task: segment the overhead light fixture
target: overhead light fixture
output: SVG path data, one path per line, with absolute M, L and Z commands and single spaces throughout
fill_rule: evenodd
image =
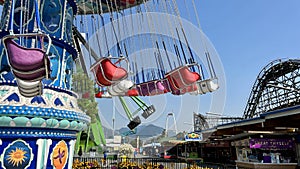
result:
M 275 129 L 280 130 L 286 130 L 294 132 L 298 131 L 298 128 L 288 127 L 275 127 Z
M 275 129 L 282 130 L 298 130 L 298 128 L 288 127 L 275 127 Z
M 275 132 L 273 131 L 247 131 L 247 133 L 251 133 L 256 134 L 254 133 L 261 134 L 271 134 Z

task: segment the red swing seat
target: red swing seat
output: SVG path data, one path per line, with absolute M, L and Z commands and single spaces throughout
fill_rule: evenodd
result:
M 134 88 L 132 89 L 131 89 L 126 92 L 126 96 L 138 96 L 139 94 L 138 90 Z
M 113 58 L 109 58 L 105 57 L 96 62 L 91 68 L 92 73 L 93 72 L 96 79 L 97 84 L 100 86 L 109 86 L 113 84 L 122 80 L 123 79 L 127 78 L 128 75 L 127 70 L 121 67 L 116 66 L 116 64 L 112 63 L 111 60 Z
M 166 72 L 165 78 L 168 79 L 172 91 L 175 91 L 183 89 L 191 85 L 201 79 L 200 75 L 198 73 L 190 71 L 189 67 L 195 65 L 193 64 L 194 65 L 189 65 L 181 66 L 167 73 Z

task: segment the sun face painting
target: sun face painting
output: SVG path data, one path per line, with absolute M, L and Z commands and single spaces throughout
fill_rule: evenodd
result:
M 5 148 L 4 153 L 1 160 L 3 160 L 2 167 L 6 169 L 14 168 L 15 169 L 25 169 L 29 167 L 32 159 L 33 159 L 33 156 L 31 147 L 25 141 L 21 140 L 16 140 L 10 144 Z
M 60 143 L 59 141 L 53 149 L 53 153 L 52 151 L 51 158 L 52 164 L 55 169 L 63 169 L 67 162 L 68 156 L 68 147 L 66 143 L 64 142 L 66 141 L 60 141 Z
M 27 157 L 25 155 L 27 152 L 21 149 L 17 148 L 15 150 L 11 150 L 11 151 L 8 156 L 10 157 L 6 159 L 9 161 L 8 162 L 13 164 L 13 166 L 19 166 L 19 163 L 21 166 L 24 161 L 25 161 Z

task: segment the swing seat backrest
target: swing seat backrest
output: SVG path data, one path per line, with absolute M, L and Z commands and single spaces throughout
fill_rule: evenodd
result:
M 7 39 L 4 41 L 8 54 L 8 56 L 10 61 L 10 65 L 15 69 L 22 71 L 29 71 L 38 69 L 44 66 L 44 61 L 45 51 L 42 50 L 37 48 L 26 48 L 19 45 L 12 39 Z
M 195 72 L 190 71 L 189 66 L 185 65 L 187 66 L 182 66 L 175 69 L 170 72 L 168 72 L 165 76 L 167 80 L 168 78 L 169 83 L 172 90 L 179 90 L 187 87 L 190 85 L 191 85 L 196 82 L 201 78 L 199 74 Z
M 127 70 L 124 69 L 124 68 L 116 66 L 114 63 L 112 63 L 110 58 L 102 58 L 91 67 L 92 73 L 93 71 L 95 78 L 96 76 L 96 81 L 99 86 L 109 86 L 113 84 L 122 80 L 123 79 L 127 78 L 128 74 Z

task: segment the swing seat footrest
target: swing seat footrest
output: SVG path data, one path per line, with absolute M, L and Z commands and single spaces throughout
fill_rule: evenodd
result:
M 132 120 L 131 120 L 129 124 L 128 123 L 127 127 L 132 130 L 137 127 L 137 126 L 141 124 L 141 121 L 139 116 L 137 116 Z
M 43 85 L 41 81 L 25 81 L 17 78 L 16 81 L 17 79 L 18 88 L 21 95 L 25 97 L 32 97 L 40 95 L 42 95 L 43 91 Z
M 154 105 L 152 105 L 146 108 L 146 109 L 142 114 L 143 118 L 146 119 L 150 116 L 156 111 Z

